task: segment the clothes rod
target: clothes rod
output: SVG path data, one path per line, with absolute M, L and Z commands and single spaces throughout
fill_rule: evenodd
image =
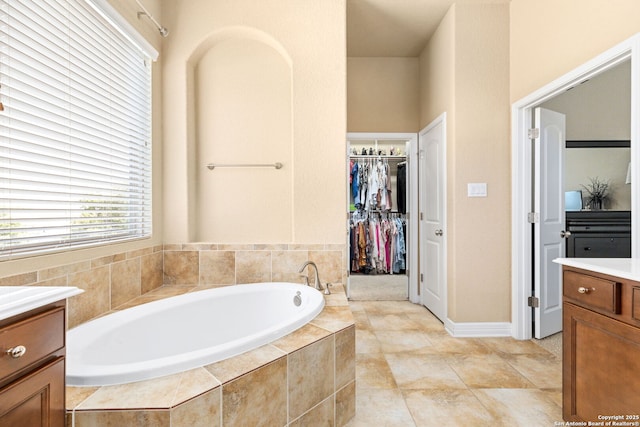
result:
M 207 164 L 207 168 L 211 170 L 215 168 L 220 168 L 229 167 L 233 168 L 235 167 L 239 168 L 250 167 L 272 167 L 276 169 L 280 169 L 283 167 L 283 163 L 278 162 L 271 164 L 215 164 L 211 163 Z

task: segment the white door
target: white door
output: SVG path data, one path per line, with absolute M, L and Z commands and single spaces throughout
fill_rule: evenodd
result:
M 541 108 L 535 108 L 535 127 L 540 131 L 534 141 L 535 183 L 534 199 L 535 210 L 539 215 L 538 221 L 534 223 L 534 295 L 538 300 L 538 307 L 534 308 L 534 337 L 543 338 L 562 330 L 562 279 L 561 266 L 551 261 L 565 255 L 565 240 L 564 236 L 565 216 L 563 176 L 565 141 L 565 115 Z
M 437 317 L 444 322 L 447 314 L 446 279 L 446 185 L 445 177 L 446 115 L 443 114 L 419 133 L 419 207 L 420 252 L 421 302 L 426 307 Z

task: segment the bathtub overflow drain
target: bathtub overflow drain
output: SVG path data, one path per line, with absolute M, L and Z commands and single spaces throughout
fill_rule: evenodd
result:
M 300 306 L 302 302 L 301 296 L 301 292 L 299 291 L 297 291 L 295 297 L 294 295 L 293 301 L 295 306 Z

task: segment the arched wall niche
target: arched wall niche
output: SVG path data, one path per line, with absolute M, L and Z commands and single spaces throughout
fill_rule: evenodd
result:
M 195 49 L 188 62 L 188 119 L 190 132 L 188 136 L 189 168 L 190 219 L 195 225 L 192 235 L 193 241 L 224 243 L 287 243 L 293 240 L 293 149 L 292 60 L 282 45 L 266 33 L 247 27 L 229 27 L 214 32 Z M 240 165 L 273 164 L 277 162 L 284 164 L 281 169 L 265 167 L 217 167 L 212 170 L 206 167 L 208 163 Z

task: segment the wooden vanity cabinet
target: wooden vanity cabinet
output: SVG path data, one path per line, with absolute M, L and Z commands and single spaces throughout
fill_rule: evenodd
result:
M 622 421 L 638 422 L 640 414 L 640 283 L 619 278 L 565 266 L 563 273 L 563 416 L 566 421 L 600 422 L 599 415 L 619 415 L 631 417 Z
M 57 303 L 51 304 L 8 319 L 0 320 L 0 427 L 10 426 L 47 427 L 65 427 L 65 299 Z

